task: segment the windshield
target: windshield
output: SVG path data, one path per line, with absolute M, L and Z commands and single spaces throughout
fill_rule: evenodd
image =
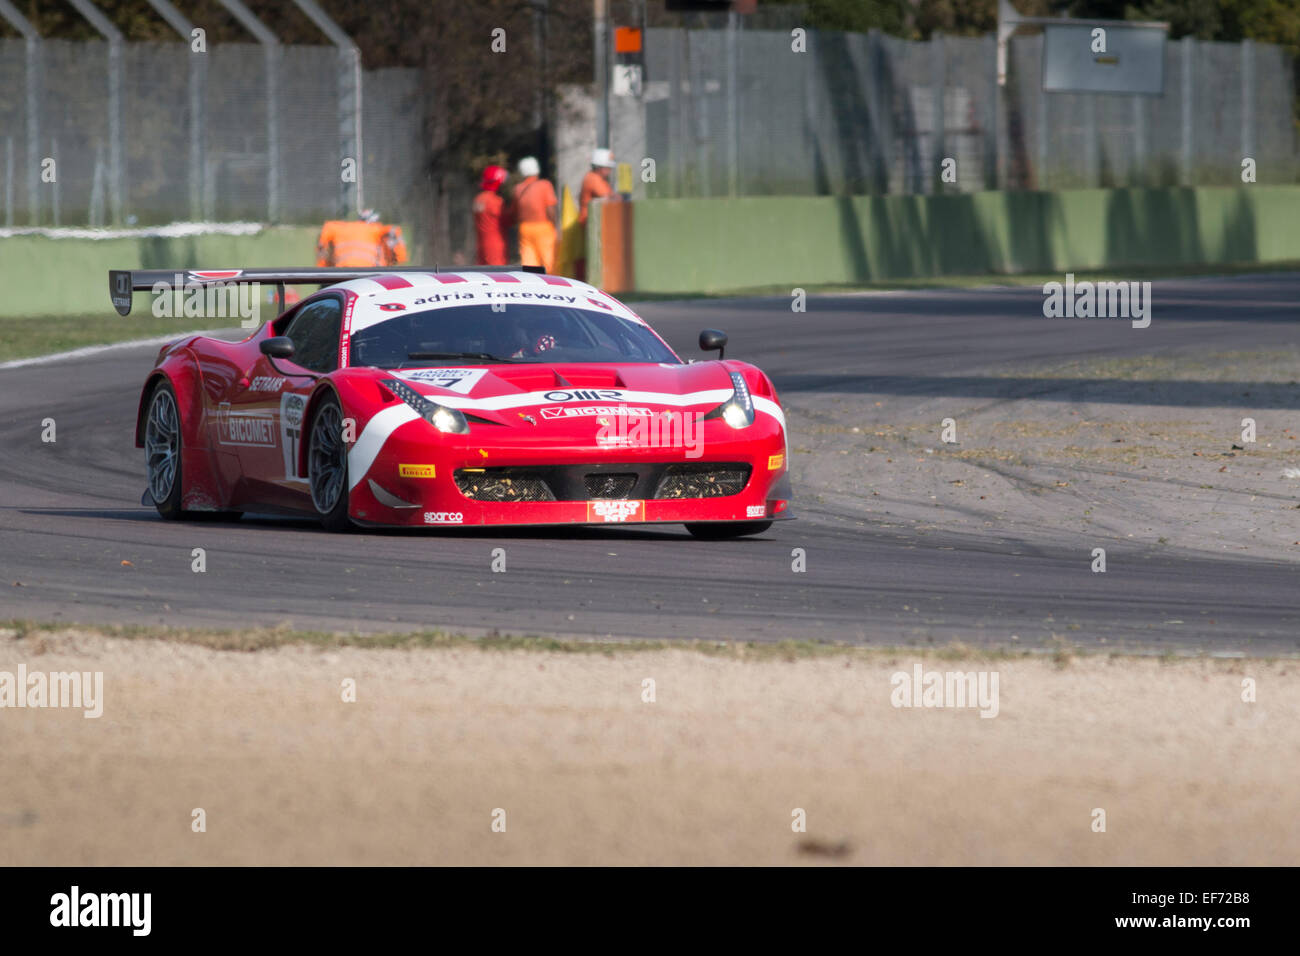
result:
M 485 304 L 395 314 L 350 336 L 351 365 L 387 368 L 410 366 L 485 364 L 494 362 L 577 363 L 635 362 L 680 364 L 680 360 L 644 325 L 607 313 L 584 309 L 511 303 L 500 312 Z

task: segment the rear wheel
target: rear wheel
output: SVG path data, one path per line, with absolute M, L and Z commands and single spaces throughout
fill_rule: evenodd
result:
M 148 490 L 158 512 L 164 519 L 173 520 L 182 517 L 181 498 L 182 489 L 181 460 L 182 439 L 178 406 L 173 388 L 167 381 L 158 384 L 151 393 L 144 434 Z
M 687 523 L 685 526 L 689 533 L 698 538 L 708 540 L 719 540 L 751 535 L 760 534 L 768 530 L 772 525 L 773 521 L 747 521 L 737 522 Z
M 331 531 L 343 531 L 352 528 L 352 523 L 348 515 L 349 501 L 346 448 L 343 439 L 343 415 L 338 399 L 331 395 L 323 400 L 312 420 L 308 450 L 308 475 L 313 503 L 324 527 Z

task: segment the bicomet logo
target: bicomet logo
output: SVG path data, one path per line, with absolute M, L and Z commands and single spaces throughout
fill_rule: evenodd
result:
M 50 925 L 56 927 L 130 927 L 134 936 L 148 936 L 151 931 L 151 893 L 82 893 L 77 885 L 73 885 L 69 893 L 56 893 L 51 898 Z

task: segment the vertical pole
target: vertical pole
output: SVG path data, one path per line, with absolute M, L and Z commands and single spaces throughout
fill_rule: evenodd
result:
M 1258 159 L 1255 155 L 1255 61 L 1255 42 L 1247 38 L 1241 45 L 1242 68 L 1241 73 L 1241 105 L 1242 109 L 1241 130 L 1241 158 L 1250 157 Z M 1238 175 L 1241 168 L 1238 164 Z
M 204 107 L 206 72 L 206 53 L 197 53 L 193 49 L 194 25 L 179 12 L 169 0 L 145 0 L 179 36 L 188 49 L 189 155 L 187 175 L 189 218 L 193 221 L 199 221 L 203 215 L 203 172 L 204 168 L 203 145 L 203 123 L 202 116 Z
M 265 44 L 264 53 L 266 77 L 267 145 L 267 218 L 270 223 L 278 223 L 280 215 L 280 185 L 279 178 L 280 154 L 279 121 L 280 117 L 279 98 L 279 80 L 280 44 Z
M 593 52 L 597 121 L 596 138 L 598 147 L 609 147 L 609 100 L 608 23 L 608 0 L 593 0 Z
M 67 0 L 108 43 L 108 104 L 110 207 L 114 224 L 121 224 L 126 203 L 127 187 L 123 148 L 123 94 L 125 63 L 123 34 L 90 0 Z
M 340 201 L 343 207 L 342 214 L 346 216 L 364 208 L 363 143 L 363 76 L 360 52 L 349 36 L 329 17 L 315 0 L 294 0 L 295 5 L 306 14 L 339 50 L 339 124 L 341 157 L 355 160 L 355 182 L 341 182 Z M 227 5 L 230 0 L 218 0 Z
M 27 195 L 29 224 L 37 227 L 41 220 L 40 164 L 40 105 L 43 80 L 41 67 L 42 63 L 40 41 L 29 36 L 25 42 L 26 75 L 25 106 L 25 134 L 27 142 Z
M 189 217 L 196 222 L 202 218 L 202 192 L 204 132 L 203 118 L 205 95 L 206 55 L 189 52 L 189 164 L 188 173 Z
M 1187 35 L 1181 42 L 1181 118 L 1182 136 L 1181 149 L 1183 185 L 1193 186 L 1194 172 L 1192 167 L 1194 140 L 1193 109 L 1194 101 L 1194 74 L 1193 69 L 1195 50 L 1195 38 Z
M 13 136 L 7 136 L 6 141 L 6 155 L 5 198 L 5 227 L 12 227 L 14 223 L 14 146 Z
M 352 94 L 353 111 L 352 116 L 352 134 L 357 164 L 354 188 L 354 205 L 358 210 L 364 207 L 365 200 L 364 191 L 363 130 L 363 75 L 360 48 L 353 46 L 344 53 L 351 60 Z
M 1134 162 L 1127 186 L 1141 186 L 1150 185 L 1147 174 L 1147 144 L 1144 103 L 1144 99 L 1142 95 L 1135 94 L 1132 98 L 1132 107 L 1134 131 Z
M 946 71 L 944 38 L 941 32 L 935 31 L 930 41 L 931 67 L 933 143 L 933 154 L 930 158 L 930 167 L 923 186 L 927 192 L 938 193 L 943 192 L 940 174 L 940 165 L 946 156 L 944 88 L 946 84 Z
M 1086 188 L 1098 188 L 1100 184 L 1100 158 L 1101 146 L 1098 125 L 1098 103 L 1097 94 L 1084 92 L 1085 102 L 1084 116 L 1085 120 L 1085 132 Z
M 728 151 L 728 195 L 734 197 L 738 194 L 739 128 L 738 130 L 737 52 L 739 15 L 734 9 L 729 12 L 726 33 L 727 109 Z
M 58 159 L 58 152 L 57 139 L 51 138 L 51 155 L 55 163 L 56 174 L 52 183 L 52 223 L 55 228 L 61 227 L 60 189 L 60 185 L 57 173 Z
M 1043 190 L 1047 189 L 1048 169 L 1050 161 L 1049 152 L 1051 112 L 1048 108 L 1048 93 L 1042 89 L 1040 84 L 1037 93 L 1037 120 L 1036 125 L 1037 165 L 1034 178 L 1034 185 L 1036 189 Z
M 109 159 L 111 187 L 109 192 L 111 215 L 114 226 L 124 222 L 127 194 L 126 171 L 124 157 L 123 109 L 123 82 L 125 67 L 124 45 L 120 35 L 109 40 L 109 123 L 110 152 Z

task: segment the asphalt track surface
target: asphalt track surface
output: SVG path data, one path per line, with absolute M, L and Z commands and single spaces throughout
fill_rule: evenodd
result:
M 795 488 L 797 521 L 779 523 L 763 536 L 727 542 L 696 542 L 680 527 L 524 531 L 450 529 L 329 535 L 307 520 L 249 516 L 238 522 L 164 522 L 140 502 L 144 454 L 131 443 L 138 390 L 157 348 L 151 345 L 0 371 L 0 617 L 86 623 L 237 627 L 267 625 L 370 631 L 421 628 L 456 631 L 668 639 L 813 640 L 902 645 L 964 643 L 1050 648 L 1057 634 L 1082 647 L 1281 654 L 1300 653 L 1300 570 L 1292 564 L 1141 550 L 1123 555 L 1127 573 L 1083 574 L 1077 545 L 1034 546 L 995 535 L 902 534 L 898 528 L 818 507 Z M 1063 383 L 990 376 L 1001 363 L 1287 345 L 1295 341 L 1300 274 L 1157 281 L 1153 324 L 1140 332 L 1124 321 L 1044 319 L 1041 290 L 1005 288 L 810 297 L 806 314 L 792 314 L 788 298 L 645 303 L 637 307 L 684 357 L 696 355 L 695 336 L 703 326 L 729 330 L 729 353 L 767 369 L 787 403 L 816 392 L 995 399 L 1028 396 Z M 1187 381 L 1183 397 L 1189 405 L 1217 404 L 1215 387 Z M 1300 389 L 1282 389 L 1270 401 L 1300 408 Z M 57 442 L 40 441 L 44 418 L 56 419 Z M 195 547 L 206 549 L 207 572 L 190 570 Z M 792 572 L 793 548 L 805 549 L 807 572 Z M 506 549 L 506 573 L 490 570 L 495 548 Z

